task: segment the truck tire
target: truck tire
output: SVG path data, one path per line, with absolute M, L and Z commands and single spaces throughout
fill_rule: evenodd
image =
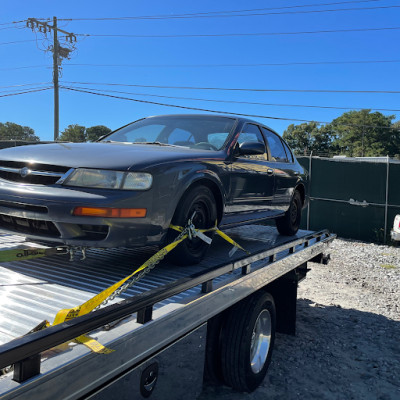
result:
M 184 227 L 195 211 L 196 212 L 193 223 L 196 228 L 205 229 L 214 227 L 217 217 L 217 210 L 214 196 L 209 188 L 201 185 L 189 190 L 183 197 L 179 204 L 172 220 L 172 224 Z M 198 238 L 188 238 L 181 243 L 173 250 L 169 253 L 168 258 L 172 263 L 179 265 L 190 265 L 199 263 L 204 257 L 209 247 L 207 243 Z M 173 230 L 169 230 L 167 237 L 167 243 L 172 242 L 179 234 Z M 212 238 L 212 232 L 205 234 Z
M 279 233 L 283 235 L 292 236 L 296 234 L 299 228 L 301 220 L 301 216 L 302 204 L 301 196 L 299 192 L 295 191 L 291 201 L 290 206 L 288 210 L 283 217 L 278 218 L 275 220 L 277 229 Z
M 264 378 L 271 360 L 272 353 L 275 337 L 276 315 L 275 306 L 273 298 L 268 292 L 260 291 L 231 308 L 221 332 L 221 367 L 224 381 L 229 386 L 239 391 L 252 392 L 260 385 Z

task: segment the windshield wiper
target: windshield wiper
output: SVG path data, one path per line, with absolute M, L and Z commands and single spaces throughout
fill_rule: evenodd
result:
M 147 144 L 163 146 L 176 147 L 182 147 L 180 146 L 179 146 L 171 144 L 163 143 L 158 141 L 155 141 L 151 142 L 134 142 L 131 144 Z

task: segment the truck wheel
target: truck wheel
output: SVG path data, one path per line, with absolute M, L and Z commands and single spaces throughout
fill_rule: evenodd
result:
M 243 391 L 250 392 L 256 389 L 263 380 L 266 374 L 271 359 L 275 336 L 275 324 L 276 314 L 274 301 L 272 296 L 268 293 L 259 291 L 247 299 L 242 301 L 231 308 L 226 321 L 222 329 L 221 352 L 221 364 L 223 377 L 226 384 L 239 391 Z
M 290 206 L 288 210 L 283 217 L 278 218 L 275 220 L 277 228 L 279 233 L 283 235 L 291 236 L 296 234 L 299 228 L 301 220 L 302 200 L 299 192 L 295 190 Z
M 202 229 L 213 228 L 217 219 L 217 211 L 214 196 L 210 189 L 204 186 L 198 186 L 186 193 L 178 206 L 171 224 L 184 227 L 195 212 L 193 223 L 196 228 Z M 209 247 L 207 243 L 198 238 L 188 238 L 181 243 L 173 250 L 169 254 L 169 260 L 178 265 L 189 265 L 199 263 L 204 257 Z M 167 235 L 167 243 L 171 242 L 179 235 L 175 230 L 170 230 Z M 205 234 L 212 238 L 212 232 Z

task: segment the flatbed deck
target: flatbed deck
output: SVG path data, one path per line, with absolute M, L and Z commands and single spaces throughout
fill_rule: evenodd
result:
M 139 299 L 151 298 L 153 292 L 156 300 L 152 308 L 151 321 L 143 324 L 138 322 L 137 313 L 129 314 L 117 311 L 118 304 L 61 325 L 29 336 L 42 343 L 46 335 L 70 329 L 81 319 L 89 321 L 91 314 L 99 315 L 98 322 L 92 324 L 87 330 L 93 338 L 116 351 L 106 356 L 95 355 L 82 345 L 70 344 L 67 351 L 42 351 L 41 374 L 21 384 L 13 381 L 11 373 L 0 376 L 0 399 L 57 398 L 77 398 L 92 391 L 102 383 L 109 381 L 127 369 L 142 362 L 153 354 L 206 323 L 211 318 L 250 294 L 323 253 L 327 244 L 335 237 L 326 232 L 299 231 L 295 237 L 280 236 L 273 226 L 250 225 L 226 230 L 229 235 L 252 254 L 248 255 L 238 250 L 232 257 L 228 257 L 232 246 L 218 237 L 215 238 L 208 254 L 203 262 L 195 266 L 178 267 L 163 261 L 119 298 L 114 299 L 111 303 L 118 303 L 125 299 L 127 307 Z M 75 307 L 129 274 L 156 251 L 155 247 L 140 249 L 89 250 L 86 260 L 70 262 L 66 254 L 30 260 L 2 263 L 0 269 L 0 369 L 17 354 L 12 344 L 17 343 L 23 353 L 28 347 L 23 339 L 12 340 L 25 334 L 46 318 L 51 323 L 59 309 Z M 29 246 L 22 237 L 0 233 L 0 250 Z M 121 322 L 106 330 L 100 316 L 113 313 L 107 309 L 116 310 L 115 317 Z M 212 281 L 209 290 L 205 290 L 203 276 Z M 62 388 L 56 387 L 55 383 L 62 373 L 63 377 Z M 178 292 L 171 289 L 176 285 L 184 289 Z M 223 273 L 213 275 L 211 271 L 215 268 Z

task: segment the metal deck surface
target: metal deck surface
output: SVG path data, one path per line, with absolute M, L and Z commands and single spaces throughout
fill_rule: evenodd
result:
M 85 261 L 69 261 L 69 255 L 60 255 L 30 260 L 4 263 L 0 264 L 0 345 L 25 334 L 45 319 L 52 322 L 56 314 L 60 309 L 74 307 L 81 304 L 103 290 L 131 273 L 154 253 L 158 249 L 154 248 L 136 249 L 111 249 L 105 250 L 93 249 L 89 250 Z M 212 245 L 204 261 L 198 265 L 185 267 L 178 267 L 163 261 L 153 270 L 114 302 L 154 288 L 223 263 L 227 263 L 244 255 L 239 249 L 231 259 L 228 254 L 232 246 L 219 237 L 215 237 Z M 280 236 L 274 227 L 254 225 L 230 229 L 225 232 L 250 252 L 265 250 L 278 246 L 309 234 L 309 231 L 299 231 L 295 237 Z M 0 250 L 15 248 L 38 247 L 37 245 L 27 242 L 20 236 L 5 234 L 0 232 Z M 155 309 L 173 303 L 186 304 L 192 296 L 199 293 L 199 286 L 156 304 Z M 226 279 L 222 276 L 214 281 Z

